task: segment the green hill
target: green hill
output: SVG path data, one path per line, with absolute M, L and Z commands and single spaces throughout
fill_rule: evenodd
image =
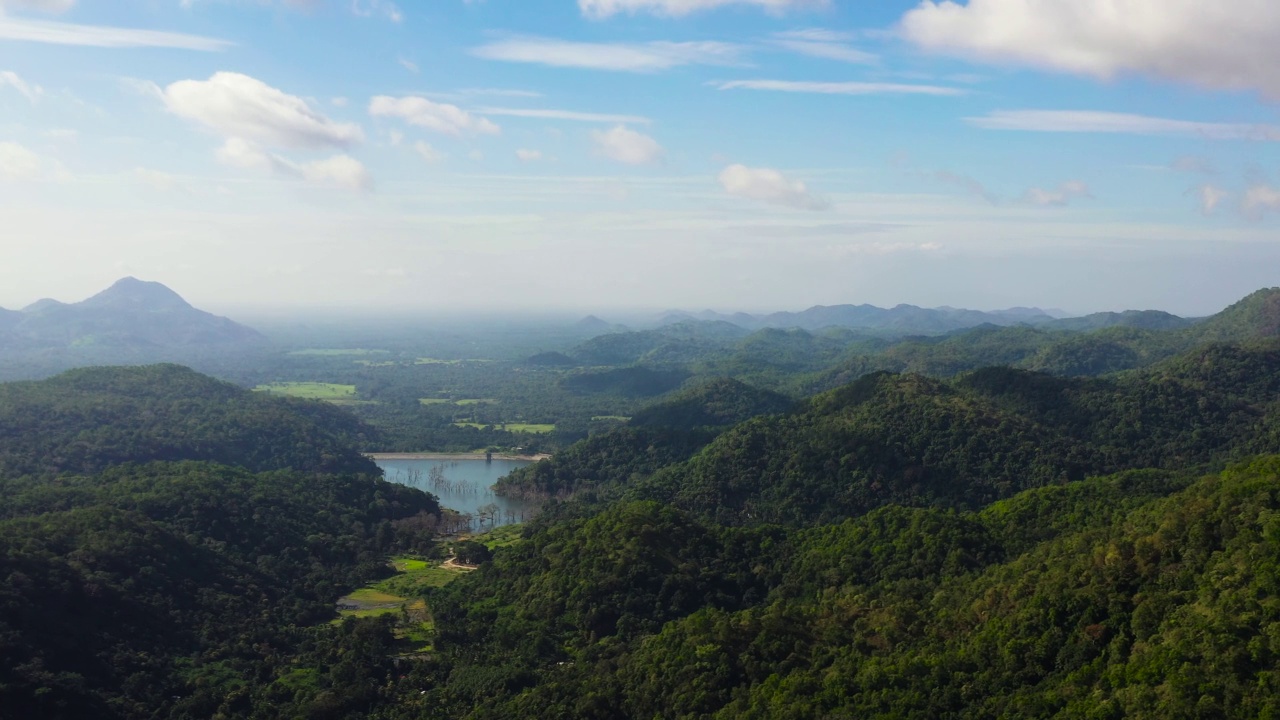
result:
M 1108 380 L 1074 380 L 993 367 L 948 382 L 914 375 L 877 374 L 814 398 L 791 415 L 754 419 L 722 435 L 686 463 L 662 471 L 634 491 L 638 497 L 662 500 L 727 523 L 828 521 L 861 514 L 887 503 L 975 508 L 1027 488 L 1080 479 L 1086 475 L 1146 467 L 1181 468 L 1272 449 L 1280 422 L 1280 349 L 1274 343 L 1250 349 L 1212 345 L 1136 376 Z
M 638 411 L 629 422 L 633 426 L 655 426 L 689 430 L 701 427 L 724 427 L 738 424 L 756 416 L 780 413 L 790 408 L 793 402 L 782 395 L 753 387 L 739 381 L 725 378 L 709 381 L 677 393 L 668 399 Z
M 126 462 L 204 460 L 255 470 L 293 469 L 302 471 L 378 473 L 377 467 L 354 448 L 369 429 L 347 413 L 326 404 L 259 395 L 173 364 L 130 368 L 93 368 L 70 371 L 45 381 L 0 384 L 0 474 L 12 476 L 31 473 L 92 472 Z
M 354 633 L 379 662 L 317 683 L 319 669 L 336 663 L 323 648 L 333 640 L 320 634 L 340 594 L 385 574 L 386 553 L 431 547 L 429 528 L 442 511 L 433 496 L 385 481 L 353 443 L 363 428 L 355 419 L 321 403 L 283 400 L 254 394 L 176 366 L 80 369 L 42 382 L 0 385 L 0 579 L 0 717 L 121 720 L 159 716 L 181 718 L 246 716 L 248 706 L 276 706 L 284 699 L 250 699 L 250 684 L 306 671 L 287 691 L 299 716 L 318 717 L 345 707 L 367 707 L 372 673 L 385 682 L 396 643 L 389 626 L 370 626 Z M 321 696 L 337 687 L 338 698 Z

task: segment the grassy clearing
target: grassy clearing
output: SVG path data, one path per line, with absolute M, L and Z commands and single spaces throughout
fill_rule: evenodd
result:
M 353 404 L 358 402 L 356 386 L 314 382 L 279 382 L 256 386 L 255 391 L 292 397 L 325 401 L 337 404 Z
M 374 605 L 393 604 L 402 603 L 407 599 L 401 596 L 392 594 L 379 587 L 382 583 L 377 585 L 360 589 L 347 596 L 348 600 L 355 603 Z
M 448 405 L 453 403 L 453 401 L 449 399 L 439 398 L 420 398 L 419 401 L 422 405 Z
M 496 528 L 471 538 L 475 541 L 484 544 L 491 550 L 499 548 L 512 546 L 522 542 L 523 524 L 513 524 Z
M 384 354 L 390 354 L 390 351 L 374 349 L 334 349 L 313 348 L 293 351 L 288 355 L 301 356 L 322 356 L 331 357 L 354 356 L 362 356 Z
M 463 406 L 490 405 L 496 405 L 500 402 L 496 399 L 461 399 L 454 402 L 456 405 Z
M 445 568 L 436 563 L 412 557 L 397 557 L 390 561 L 398 574 L 360 589 L 341 599 L 338 604 L 352 608 L 340 610 L 339 615 L 331 624 L 339 624 L 347 617 L 366 618 L 394 615 L 399 618 L 394 631 L 401 650 L 405 655 L 416 655 L 429 652 L 433 649 L 434 625 L 428 606 L 421 597 L 427 589 L 445 586 L 466 572 L 460 568 Z
M 355 364 L 370 368 L 397 367 L 400 363 L 393 361 L 382 361 L 360 360 L 356 360 Z

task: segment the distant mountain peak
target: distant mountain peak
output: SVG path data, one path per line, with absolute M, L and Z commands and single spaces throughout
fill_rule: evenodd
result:
M 139 309 L 158 310 L 189 309 L 193 307 L 174 291 L 159 282 L 145 281 L 130 276 L 121 279 L 105 290 L 78 304 L 85 307 L 129 307 Z
M 26 313 L 36 313 L 62 307 L 66 307 L 65 303 L 49 298 L 43 298 L 23 308 L 21 312 Z

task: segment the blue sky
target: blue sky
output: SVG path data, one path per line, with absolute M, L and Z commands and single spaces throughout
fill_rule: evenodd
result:
M 1260 0 L 969 0 L 965 2 L 786 0 L 0 0 L 0 306 L 15 308 L 45 296 L 76 301 L 126 273 L 167 283 L 200 305 L 226 311 L 312 307 L 441 312 L 463 309 L 644 308 L 793 309 L 836 303 L 1059 307 L 1074 311 L 1155 307 L 1188 314 L 1209 313 L 1260 287 L 1279 284 L 1277 118 L 1280 9 Z

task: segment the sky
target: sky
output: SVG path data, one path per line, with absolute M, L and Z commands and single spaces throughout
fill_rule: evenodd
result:
M 1259 288 L 1280 285 L 1280 3 L 1262 0 L 383 0 L 0 0 L 0 307 L 16 309 L 44 297 L 76 302 L 127 275 L 165 283 L 199 306 L 218 312 L 317 310 L 423 312 L 633 308 L 764 311 L 849 303 L 994 308 L 1036 306 L 1076 312 L 1157 308 L 1188 315 L 1210 314 Z

